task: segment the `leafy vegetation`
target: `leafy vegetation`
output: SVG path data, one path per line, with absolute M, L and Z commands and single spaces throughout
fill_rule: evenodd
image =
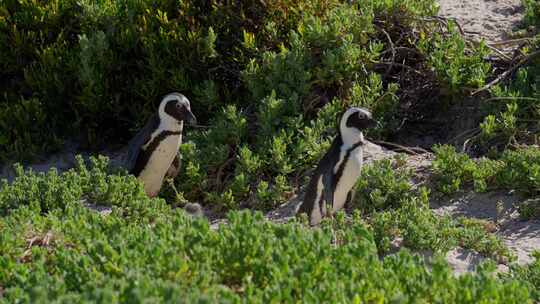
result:
M 369 222 L 373 229 L 374 237 L 379 253 L 383 254 L 393 250 L 391 243 L 400 240 L 405 247 L 416 251 L 429 250 L 436 252 L 444 253 L 458 246 L 471 249 L 496 259 L 509 259 L 513 258 L 507 249 L 500 240 L 489 232 L 489 226 L 485 221 L 462 218 L 453 219 L 449 216 L 437 216 L 429 209 L 429 190 L 424 187 L 413 189 L 411 181 L 412 175 L 411 170 L 405 167 L 403 161 L 399 158 L 394 162 L 387 160 L 383 160 L 370 165 L 363 171 L 358 183 L 355 204 L 362 213 L 370 218 Z
M 517 278 L 509 277 L 501 280 L 492 275 L 493 268 L 487 264 L 476 273 L 455 278 L 443 259 L 437 257 L 428 264 L 422 259 L 406 250 L 379 260 L 377 239 L 380 220 L 375 219 L 373 228 L 357 215 L 348 221 L 341 214 L 332 221 L 325 221 L 319 230 L 300 223 L 275 224 L 263 219 L 260 213 L 230 212 L 227 224 L 212 230 L 207 220 L 190 218 L 180 209 L 173 209 L 161 199 L 148 199 L 133 177 L 121 174 L 111 175 L 104 172 L 105 159 L 94 159 L 89 168 L 81 160 L 78 168 L 61 174 L 52 171 L 47 174 L 23 173 L 10 185 L 4 185 L 0 190 L 2 216 L 0 240 L 0 301 L 25 303 L 46 302 L 123 302 L 166 301 L 243 302 L 312 302 L 323 301 L 340 302 L 437 301 L 467 303 L 482 301 L 507 303 L 528 302 L 538 298 L 536 265 L 516 270 Z M 400 229 L 409 226 L 403 235 L 407 243 L 425 245 L 434 240 L 424 233 L 442 228 L 450 235 L 456 232 L 463 242 L 490 244 L 477 240 L 485 234 L 472 235 L 463 229 L 450 227 L 448 219 L 441 220 L 436 228 L 425 224 L 435 220 L 428 209 L 417 206 L 413 200 L 403 206 L 398 220 Z M 112 213 L 104 215 L 83 205 L 97 203 L 112 206 Z M 472 225 L 462 221 L 463 228 Z
M 491 189 L 500 189 L 517 190 L 528 196 L 537 196 L 540 192 L 540 150 L 536 147 L 530 147 L 517 150 L 507 150 L 502 153 L 498 159 L 492 159 L 484 158 L 476 161 L 471 159 L 465 154 L 456 152 L 455 148 L 450 146 L 440 146 L 435 148 L 436 158 L 433 163 L 433 169 L 439 190 L 444 193 L 452 193 L 460 190 L 467 185 L 473 184 L 475 190 L 481 192 Z
M 525 16 L 524 21 L 525 25 L 530 25 L 534 26 L 539 24 L 540 22 L 540 5 L 538 2 L 531 0 L 522 0 L 522 2 L 525 8 Z
M 514 56 L 513 60 L 520 61 L 516 66 L 514 73 L 508 74 L 513 76 L 510 81 L 495 85 L 489 90 L 490 98 L 486 99 L 488 112 L 480 126 L 481 132 L 480 141 L 485 150 L 499 152 L 510 146 L 514 146 L 518 143 L 525 144 L 537 144 L 540 133 L 538 122 L 540 118 L 540 94 L 538 90 L 539 81 L 537 75 L 540 70 L 540 61 L 538 57 L 539 42 L 538 37 L 538 26 L 540 22 L 540 6 L 537 1 L 521 0 L 525 10 L 525 16 L 520 26 L 527 28 L 515 34 L 526 32 L 527 42 L 522 45 Z

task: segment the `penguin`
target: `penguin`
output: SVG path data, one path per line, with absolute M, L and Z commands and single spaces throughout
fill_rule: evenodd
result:
M 308 214 L 310 225 L 314 226 L 319 224 L 325 216 L 330 216 L 345 206 L 345 204 L 353 199 L 354 192 L 352 190 L 360 174 L 363 161 L 363 146 L 365 142 L 363 133 L 366 129 L 374 127 L 376 123 L 371 114 L 367 109 L 358 107 L 351 107 L 341 116 L 337 135 L 333 141 L 329 149 L 318 164 L 310 179 L 303 202 L 298 209 L 297 215 L 304 214 Z
M 193 125 L 196 124 L 196 118 L 191 110 L 189 100 L 183 95 L 179 93 L 173 92 L 162 98 L 157 112 L 151 117 L 143 128 L 130 140 L 126 157 L 125 166 L 129 173 L 134 175 L 143 183 L 146 194 L 150 197 L 155 197 L 159 192 L 166 176 L 173 178 L 177 176 L 181 165 L 181 155 L 179 155 L 179 148 L 182 142 L 183 121 Z

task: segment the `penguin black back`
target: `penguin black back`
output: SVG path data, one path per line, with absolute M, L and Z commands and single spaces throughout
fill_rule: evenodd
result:
M 144 167 L 149 157 L 149 150 L 147 148 L 146 150 L 142 148 L 151 138 L 152 134 L 159 126 L 160 121 L 157 113 L 153 114 L 145 125 L 135 136 L 128 144 L 129 149 L 128 150 L 126 167 L 127 167 L 129 173 L 138 176 Z M 148 154 L 148 155 L 144 155 L 142 154 Z

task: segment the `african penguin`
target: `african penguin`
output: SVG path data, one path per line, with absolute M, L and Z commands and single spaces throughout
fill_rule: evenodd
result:
M 306 190 L 304 199 L 298 210 L 297 214 L 307 213 L 311 225 L 316 225 L 320 223 L 323 217 L 331 215 L 342 208 L 348 201 L 352 200 L 353 191 L 351 190 L 359 177 L 363 161 L 363 147 L 364 141 L 363 130 L 376 126 L 376 121 L 372 118 L 372 114 L 367 109 L 356 107 L 351 107 L 342 115 L 338 130 L 338 134 L 332 143 L 329 149 L 320 161 L 311 178 Z
M 183 95 L 179 93 L 170 93 L 162 99 L 157 112 L 150 118 L 146 124 L 128 144 L 128 150 L 126 160 L 126 167 L 130 174 L 135 175 L 139 180 L 143 182 L 145 191 L 149 197 L 153 197 L 158 194 L 162 185 L 165 176 L 169 176 L 173 178 L 177 175 L 181 164 L 181 157 L 179 154 L 179 147 L 182 141 L 182 136 L 183 122 L 185 121 L 191 124 L 196 124 L 196 118 L 191 111 L 189 100 Z

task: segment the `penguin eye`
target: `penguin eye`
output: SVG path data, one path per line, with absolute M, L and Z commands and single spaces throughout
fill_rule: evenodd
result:
M 180 109 L 181 108 L 181 104 L 180 103 L 176 103 L 176 108 Z

